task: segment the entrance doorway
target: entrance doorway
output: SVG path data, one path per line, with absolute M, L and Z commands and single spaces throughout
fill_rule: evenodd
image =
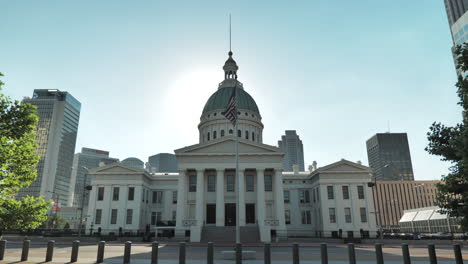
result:
M 245 206 L 246 212 L 246 224 L 255 224 L 255 204 L 246 204 L 246 208 Z
M 214 204 L 207 204 L 206 207 L 206 224 L 215 224 L 216 222 L 216 205 Z
M 226 204 L 225 205 L 225 226 L 235 226 L 236 224 L 236 204 L 232 203 L 228 203 Z

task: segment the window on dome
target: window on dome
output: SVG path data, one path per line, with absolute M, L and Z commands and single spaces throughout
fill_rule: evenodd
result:
M 238 112 L 236 113 L 239 115 L 242 113 Z
M 216 139 L 217 137 L 217 131 L 214 131 L 213 134 L 213 139 Z
M 247 131 L 245 131 L 245 139 L 249 139 L 249 132 Z
M 248 113 L 246 111 L 245 116 L 248 116 Z
M 207 141 L 211 140 L 210 139 L 210 133 L 208 131 L 207 136 Z
M 231 129 L 229 129 L 229 134 L 233 134 L 233 130 Z
M 224 137 L 225 135 L 225 131 L 223 130 L 221 130 L 221 137 Z
M 213 116 L 216 116 L 217 114 L 218 113 L 214 113 Z
M 241 129 L 240 131 L 239 129 L 237 135 L 238 133 L 238 137 L 242 137 L 241 133 Z
M 255 134 L 256 133 L 252 132 L 252 141 L 255 141 Z
M 210 115 L 206 116 L 209 118 L 210 118 Z
M 252 116 L 251 114 L 252 118 L 256 117 L 252 114 Z

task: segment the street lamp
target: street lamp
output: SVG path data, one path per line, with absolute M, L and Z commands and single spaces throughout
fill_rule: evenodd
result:
M 85 200 L 86 190 L 91 190 L 91 186 L 87 186 L 86 183 L 88 173 L 89 169 L 88 168 L 83 166 L 82 169 L 83 167 L 86 171 L 85 175 L 84 176 L 82 188 L 82 192 L 80 214 L 80 218 L 78 230 L 78 237 L 81 237 L 82 224 L 83 218 L 84 202 Z
M 374 208 L 376 217 L 376 223 L 378 227 L 379 231 L 379 237 L 382 241 L 383 238 L 382 225 L 380 217 L 381 216 L 380 211 L 379 204 L 377 201 L 376 206 L 378 208 Z M 373 182 L 368 182 L 368 187 L 372 187 L 372 189 L 375 195 L 373 196 L 377 199 L 374 199 L 375 202 L 378 198 L 377 178 L 377 177 L 375 173 L 372 173 L 373 177 Z M 375 187 L 375 192 L 374 190 Z

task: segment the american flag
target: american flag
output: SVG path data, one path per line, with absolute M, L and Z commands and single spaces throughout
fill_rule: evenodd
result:
M 232 94 L 229 100 L 225 110 L 222 114 L 235 126 L 237 120 L 237 116 L 236 97 L 236 87 L 234 87 L 233 90 Z

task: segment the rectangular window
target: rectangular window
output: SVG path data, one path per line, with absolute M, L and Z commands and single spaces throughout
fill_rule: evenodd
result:
M 113 190 L 113 199 L 114 201 L 118 201 L 119 199 L 119 192 L 120 188 L 118 187 L 114 187 Z
M 315 203 L 316 202 L 315 189 L 312 189 L 312 191 L 313 203 Z
M 315 192 L 317 197 L 316 198 L 317 202 L 321 201 L 320 200 L 320 197 L 319 199 L 320 195 L 318 194 L 320 194 L 319 190 L 321 190 L 317 187 Z
M 289 210 L 285 210 L 285 224 L 290 224 L 291 222 L 290 216 L 290 212 Z
M 345 216 L 345 222 L 347 223 L 351 223 L 352 221 L 351 216 L 351 212 L 350 208 L 346 207 L 348 208 L 344 208 Z
M 104 187 L 98 187 L 98 196 L 97 200 L 100 201 L 102 201 L 104 197 Z
M 290 201 L 290 194 L 289 190 L 285 190 L 284 193 L 284 203 L 289 203 Z
M 110 224 L 116 224 L 117 220 L 117 213 L 118 213 L 117 209 L 112 209 L 111 214 L 111 219 Z
M 358 199 L 362 199 L 366 198 L 364 196 L 364 186 L 360 185 L 358 187 L 357 185 L 358 195 Z
M 126 224 L 130 225 L 131 223 L 132 225 L 133 211 L 132 209 L 131 209 L 127 209 L 126 222 Z
M 172 211 L 172 221 L 176 221 L 176 211 L 174 211 L 176 210 Z
M 311 216 L 310 211 L 302 211 L 302 224 L 311 224 Z
M 161 219 L 162 221 L 162 212 L 156 212 L 156 225 L 160 225 Z
M 178 196 L 177 191 L 173 191 L 172 194 L 173 204 L 177 204 L 177 194 Z
M 309 190 L 305 190 L 305 201 L 306 203 L 310 203 L 310 194 Z
M 151 225 L 156 225 L 156 212 L 152 212 L 151 215 Z
M 342 186 L 343 199 L 347 200 L 348 198 L 349 200 L 349 191 L 348 186 Z
M 189 192 L 196 192 L 196 177 L 198 176 L 194 175 L 190 175 L 189 178 Z
M 134 196 L 135 188 L 133 187 L 129 187 L 128 192 L 128 199 L 129 201 L 133 201 L 134 200 Z
M 252 175 L 246 175 L 246 191 L 249 192 L 253 192 L 254 190 L 254 176 Z
M 362 207 L 360 208 L 360 212 L 361 222 L 363 223 L 367 223 L 367 219 L 366 208 Z
M 227 192 L 234 192 L 235 186 L 235 179 L 234 175 L 227 175 Z
M 142 202 L 146 201 L 145 200 L 145 189 L 142 189 Z
M 330 223 L 336 223 L 336 217 L 335 208 L 329 208 L 329 217 Z
M 95 224 L 101 224 L 102 213 L 102 209 L 96 209 L 95 222 Z
M 304 190 L 299 190 L 299 193 L 300 203 L 310 203 L 310 197 L 309 190 L 306 190 L 302 189 Z
M 334 187 L 332 186 L 327 186 L 327 195 L 329 200 L 335 199 L 334 198 Z
M 215 179 L 216 181 L 215 175 L 208 175 L 207 179 L 208 181 L 208 192 L 215 192 L 216 190 L 216 183 Z
M 160 204 L 162 203 L 162 193 L 163 195 L 162 191 L 153 191 L 152 196 L 152 203 L 155 204 L 155 203 Z
M 264 178 L 265 187 L 265 191 L 267 191 L 271 192 L 272 190 L 272 175 L 265 175 Z

